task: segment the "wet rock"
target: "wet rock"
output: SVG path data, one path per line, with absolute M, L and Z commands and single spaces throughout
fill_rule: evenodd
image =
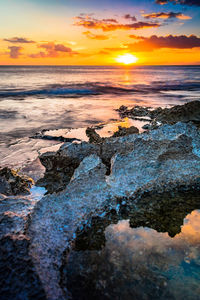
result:
M 97 154 L 98 156 L 100 150 L 98 145 L 83 142 L 78 144 L 72 143 L 74 144 L 65 144 L 56 152 L 48 152 L 43 154 L 39 157 L 42 164 L 46 169 L 44 177 L 37 181 L 36 185 L 45 187 L 49 193 L 58 192 L 62 190 L 66 187 L 74 173 L 75 169 L 79 166 L 80 162 L 87 156 L 91 154 Z
M 116 131 L 113 135 L 113 137 L 118 137 L 127 135 L 132 134 L 138 134 L 139 132 L 138 128 L 137 128 L 134 126 L 132 126 L 128 128 L 123 127 L 119 126 L 118 127 L 118 131 Z
M 125 205 L 121 205 L 118 213 L 108 213 L 103 217 L 94 217 L 90 223 L 77 232 L 77 236 L 70 250 L 63 259 L 63 265 L 61 269 L 62 275 L 62 280 L 61 284 L 71 292 L 73 299 L 167 299 L 182 299 L 186 292 L 188 296 L 186 298 L 198 299 L 199 296 L 198 289 L 191 290 L 195 285 L 198 286 L 199 279 L 197 276 L 199 266 L 194 271 L 190 269 L 190 277 L 185 271 L 185 267 L 181 268 L 186 251 L 193 254 L 194 244 L 196 253 L 199 252 L 199 240 L 194 238 L 195 234 L 193 231 L 193 239 L 186 239 L 181 229 L 185 216 L 193 210 L 200 207 L 200 198 L 199 191 L 186 191 L 177 193 L 149 194 L 144 194 L 137 203 L 130 202 Z M 181 278 L 181 282 L 185 280 L 184 285 L 180 286 L 179 296 L 176 294 L 177 288 L 176 284 L 178 280 L 174 278 L 174 272 L 172 270 L 177 270 L 177 277 Z M 192 256 L 192 264 L 194 267 L 197 260 L 198 262 L 198 256 Z M 180 233 L 174 240 L 170 238 Z M 189 276 L 191 281 L 188 285 Z M 193 222 L 196 224 L 198 219 Z M 75 284 L 78 280 L 79 285 Z
M 43 283 L 44 287 L 49 299 L 66 299 L 67 296 L 61 288 L 59 284 L 60 278 L 60 268 L 62 260 L 62 254 L 66 247 L 73 238 L 75 231 L 79 224 L 87 220 L 89 215 L 96 214 L 96 210 L 108 203 L 109 196 L 105 177 L 106 169 L 104 165 L 97 156 L 93 155 L 84 159 L 76 171 L 73 177 L 68 185 L 66 190 L 57 195 L 55 194 L 44 197 L 42 201 L 38 202 L 32 215 L 28 233 L 31 239 L 31 245 L 30 252 L 32 256 L 38 273 Z M 88 169 L 88 162 L 90 166 Z
M 30 252 L 35 266 L 49 299 L 64 299 L 69 296 L 67 289 L 63 289 L 60 284 L 61 280 L 60 270 L 62 263 L 62 254 L 65 249 L 70 246 L 70 242 L 75 238 L 76 229 L 89 222 L 92 217 L 101 215 L 110 210 L 118 210 L 119 199 L 123 199 L 125 203 L 136 200 L 141 193 L 150 192 L 160 193 L 185 188 L 198 187 L 200 183 L 200 132 L 193 124 L 177 123 L 173 125 L 165 125 L 153 131 L 139 135 L 135 134 L 121 137 L 108 139 L 100 145 L 87 143 L 63 145 L 57 153 L 47 156 L 44 160 L 50 170 L 54 164 L 54 155 L 62 171 L 64 163 L 67 169 L 69 163 L 72 167 L 73 173 L 66 189 L 58 194 L 48 195 L 38 202 L 32 214 L 28 231 L 31 243 Z M 106 175 L 106 168 L 105 161 L 111 158 L 111 164 L 110 175 Z M 74 160 L 78 165 L 75 172 Z
M 14 300 L 25 299 L 46 300 L 46 296 L 40 280 L 37 274 L 30 255 L 29 254 L 29 249 L 30 241 L 26 236 L 22 235 L 14 235 L 12 236 L 6 236 L 0 239 L 0 295 L 1 300 L 6 300 L 10 299 Z
M 121 117 L 130 117 L 134 118 L 141 117 L 149 117 L 150 115 L 150 107 L 136 106 L 132 107 L 134 108 L 128 109 L 128 107 L 122 105 L 119 109 L 116 110 L 119 112 L 119 113 Z
M 168 108 L 163 109 L 158 112 L 153 113 L 153 118 L 163 123 L 175 124 L 175 123 L 180 121 L 183 122 L 187 122 L 191 121 L 200 122 L 200 101 L 192 101 L 194 102 L 190 102 L 183 105 L 178 105 L 168 109 Z
M 32 179 L 24 175 L 20 175 L 14 170 L 6 167 L 1 169 L 0 170 L 0 193 L 7 195 L 30 194 L 30 189 L 33 183 L 34 183 Z
M 91 143 L 98 144 L 102 143 L 103 140 L 100 136 L 95 130 L 96 129 L 92 128 L 88 127 L 86 130 L 86 134 L 89 138 L 89 142 Z
M 148 116 L 152 121 L 162 124 L 174 124 L 178 122 L 187 122 L 191 121 L 198 125 L 200 122 L 200 101 L 193 101 L 182 105 L 178 105 L 171 108 L 163 108 L 159 107 L 155 109 L 154 109 L 147 107 L 134 106 L 132 109 L 125 108 L 122 110 L 118 110 L 120 114 L 124 117 L 128 117 L 132 118 L 139 117 L 144 117 Z M 147 129 L 155 129 L 155 124 L 151 124 L 150 128 Z
M 25 197 L 5 197 L 4 195 L 4 198 L 0 200 L 0 238 L 8 234 L 24 234 L 24 233 L 26 229 L 28 220 L 28 216 L 30 212 L 33 207 L 33 205 L 29 199 Z
M 160 125 L 161 127 L 162 123 L 160 122 L 156 122 L 158 121 L 154 120 L 152 121 L 148 124 L 145 124 L 142 128 L 146 130 L 153 130 L 159 128 Z

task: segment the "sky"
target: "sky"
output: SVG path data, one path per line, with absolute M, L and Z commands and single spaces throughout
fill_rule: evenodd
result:
M 0 0 L 0 65 L 118 65 L 120 60 L 118 56 L 133 55 L 137 65 L 175 65 L 200 64 L 200 0 L 104 0 L 98 1 L 92 0 Z

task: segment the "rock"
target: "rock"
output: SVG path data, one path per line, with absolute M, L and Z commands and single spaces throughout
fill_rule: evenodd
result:
M 89 142 L 91 143 L 98 144 L 102 143 L 103 140 L 98 133 L 97 134 L 94 128 L 92 128 L 88 127 L 86 130 L 86 134 L 89 138 Z
M 180 247 L 180 238 L 178 239 L 178 252 L 176 252 L 177 246 L 173 246 L 176 239 L 172 240 L 171 238 L 180 233 L 183 221 L 187 214 L 200 207 L 200 196 L 199 191 L 184 191 L 179 193 L 145 194 L 136 202 L 131 201 L 121 206 L 118 212 L 108 212 L 102 217 L 93 217 L 90 223 L 77 230 L 75 239 L 71 248 L 68 252 L 67 259 L 63 256 L 63 262 L 61 270 L 61 276 L 62 280 L 61 285 L 68 288 L 72 295 L 72 299 L 144 299 L 149 295 L 147 299 L 151 299 L 149 292 L 151 292 L 155 300 L 155 290 L 157 290 L 157 295 L 156 299 L 166 299 L 166 292 L 163 293 L 163 274 L 161 270 L 168 269 L 164 266 L 170 266 L 170 271 L 173 264 L 169 257 L 170 253 L 176 265 L 180 266 L 182 260 L 185 255 L 186 246 L 185 239 L 182 239 L 182 247 Z M 152 238 L 150 244 L 150 251 L 147 251 L 149 239 L 147 231 L 142 227 L 148 227 L 148 232 L 155 232 L 156 235 L 157 247 L 152 247 Z M 173 250 L 169 249 L 164 242 L 164 249 L 158 251 L 162 235 L 166 241 L 166 236 Z M 194 290 L 193 299 L 198 299 L 198 291 Z M 129 292 L 126 297 L 126 286 L 130 286 Z M 140 230 L 145 232 L 145 235 L 138 235 Z M 140 284 L 135 292 L 139 276 Z M 157 250 L 161 255 L 152 255 Z M 142 245 L 139 251 L 138 247 L 141 241 Z M 165 233 L 168 232 L 169 236 L 166 234 L 158 234 L 161 232 Z M 116 241 L 119 236 L 120 244 Z M 147 285 L 147 278 L 151 284 Z M 147 261 L 146 267 L 144 267 L 145 261 Z M 155 266 L 152 273 L 152 265 Z M 177 272 L 177 276 L 180 276 L 180 272 Z M 186 274 L 186 280 L 188 283 L 188 277 Z M 168 299 L 174 299 L 173 296 Z M 119 230 L 115 230 L 116 226 Z M 120 263 L 124 260 L 124 264 Z M 171 290 L 170 284 L 168 287 Z
M 26 229 L 28 218 L 28 216 L 33 206 L 32 202 L 27 198 L 25 197 L 4 197 L 0 202 L 0 238 L 8 234 L 24 234 L 24 233 Z
M 163 123 L 175 124 L 177 122 L 190 122 L 188 121 L 200 122 L 200 101 L 192 101 L 194 102 L 190 102 L 183 105 L 178 105 L 168 109 L 168 108 L 163 109 L 158 112 L 154 113 L 153 112 L 153 117 L 158 121 L 162 122 Z
M 79 165 L 82 160 L 87 156 L 91 154 L 97 154 L 98 156 L 100 150 L 98 145 L 83 142 L 81 143 L 65 144 L 56 152 L 48 152 L 43 154 L 39 157 L 41 162 L 46 169 L 45 176 L 36 182 L 37 186 L 44 186 L 49 193 L 57 192 L 63 190 L 69 182 L 74 173 L 74 171 Z
M 24 175 L 20 175 L 14 170 L 6 167 L 1 169 L 0 170 L 0 193 L 7 195 L 30 194 L 30 189 L 33 183 L 34 183 L 32 179 Z
M 162 123 L 155 121 L 157 120 L 152 120 L 149 124 L 145 124 L 142 128 L 146 130 L 153 130 L 159 128 L 160 125 L 161 127 Z
M 91 169 L 92 173 L 93 172 L 95 168 L 101 168 L 102 166 L 102 162 L 100 158 L 97 155 L 93 154 L 87 157 L 80 163 L 79 167 L 75 170 L 74 174 L 71 179 L 71 181 L 75 179 L 84 175 L 84 174 L 88 175 Z
M 105 177 L 106 169 L 98 157 L 93 155 L 83 160 L 67 187 L 67 189 L 57 195 L 55 194 L 44 197 L 42 201 L 38 202 L 32 215 L 28 232 L 31 242 L 30 252 L 34 262 L 34 264 L 41 279 L 47 295 L 49 299 L 65 299 L 68 297 L 61 288 L 59 284 L 60 268 L 62 260 L 62 254 L 66 247 L 72 239 L 79 224 L 87 220 L 90 215 L 95 214 L 96 209 L 103 208 L 106 203 L 109 203 L 109 196 Z M 88 168 L 88 162 L 91 166 Z
M 129 127 L 129 128 L 118 126 L 118 131 L 116 131 L 113 135 L 113 137 L 118 137 L 127 135 L 132 134 L 138 134 L 139 132 L 138 128 L 137 128 L 134 126 Z
M 128 109 L 128 107 L 122 105 L 119 109 L 116 110 L 119 112 L 119 113 L 121 117 L 129 117 L 133 118 L 142 117 L 149 117 L 150 113 L 150 107 L 136 106 L 132 107 L 134 108 Z
M 163 108 L 159 107 L 153 110 L 152 108 L 146 107 L 135 106 L 131 109 L 125 108 L 122 110 L 118 110 L 120 114 L 124 117 L 129 117 L 131 118 L 148 116 L 150 119 L 155 121 L 156 122 L 160 122 L 160 126 L 162 124 L 174 124 L 178 122 L 187 122 L 191 121 L 198 124 L 200 123 L 200 101 L 193 101 L 182 105 L 178 105 L 171 108 Z M 154 124 L 150 129 L 155 129 L 155 128 Z
M 31 201 L 31 196 L 9 196 L 1 195 L 0 200 L 0 270 L 1 268 L 0 277 L 0 298 L 3 300 L 11 299 L 15 300 L 22 299 L 38 299 L 45 300 L 46 298 L 43 287 L 33 264 L 32 258 L 29 254 L 30 241 L 26 233 L 28 226 L 30 215 L 36 201 Z
M 36 299 L 45 300 L 46 296 L 40 280 L 37 274 L 30 255 L 29 254 L 29 249 L 30 241 L 26 236 L 22 235 L 15 236 L 6 236 L 0 240 L 0 288 L 1 300 L 6 300 L 10 299 L 14 300 L 25 299 Z
M 178 190 L 185 190 L 200 187 L 200 132 L 193 124 L 177 123 L 173 125 L 165 125 L 152 131 L 138 135 L 130 135 L 117 138 L 110 138 L 100 145 L 85 143 L 69 145 L 63 145 L 59 151 L 54 155 L 58 161 L 59 166 L 65 163 L 65 158 L 71 165 L 74 157 L 79 162 L 77 169 L 73 169 L 73 175 L 65 189 L 58 194 L 48 195 L 38 202 L 31 216 L 27 232 L 30 239 L 30 254 L 34 262 L 35 267 L 45 290 L 48 299 L 66 299 L 69 295 L 67 290 L 60 285 L 61 279 L 61 269 L 63 258 L 63 252 L 70 246 L 70 242 L 74 239 L 77 228 L 90 223 L 92 217 L 104 215 L 105 211 L 120 210 L 120 202 L 131 203 L 139 203 L 142 194 L 147 193 L 155 194 Z M 111 158 L 110 174 L 106 176 L 106 167 L 104 162 Z M 53 154 L 47 165 L 51 167 L 51 162 Z
M 119 112 L 119 114 L 123 114 L 127 112 L 128 108 L 127 106 L 122 105 L 119 107 L 120 108 L 115 110 Z

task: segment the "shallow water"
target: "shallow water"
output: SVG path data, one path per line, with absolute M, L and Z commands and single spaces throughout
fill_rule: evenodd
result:
M 78 232 L 73 248 L 69 253 L 62 274 L 62 283 L 72 294 L 73 300 L 90 299 L 118 299 L 122 300 L 131 299 L 199 299 L 200 287 L 199 288 L 200 272 L 200 197 L 197 192 L 193 193 L 184 192 L 177 195 L 161 195 L 154 198 L 147 197 L 141 200 L 141 204 L 132 205 L 122 208 L 119 216 L 115 212 L 109 216 L 102 218 L 98 217 L 94 218 L 91 224 Z
M 116 130 L 118 125 L 129 126 L 133 125 L 141 129 L 145 122 L 127 119 L 119 121 L 120 117 L 116 109 L 123 105 L 129 106 L 140 105 L 156 107 L 161 106 L 170 106 L 198 99 L 200 90 L 200 66 L 163 66 L 127 67 L 63 66 L 0 66 L 0 156 L 1 166 L 34 168 L 39 166 L 35 161 L 39 153 L 47 151 L 55 151 L 62 145 L 58 141 L 50 140 L 33 140 L 29 138 L 42 130 L 47 129 L 46 133 L 57 136 L 61 134 L 69 138 L 76 138 L 82 140 L 87 140 L 85 133 L 85 127 L 104 123 L 109 125 L 97 130 L 103 136 L 110 136 Z M 118 119 L 119 123 L 113 121 Z
M 30 66 L 24 67 L 8 67 L 0 66 L 0 126 L 1 130 L 0 141 L 5 141 L 9 139 L 29 136 L 42 129 L 77 128 L 108 121 L 119 118 L 118 114 L 114 109 L 122 105 L 132 106 L 136 104 L 150 106 L 166 106 L 184 103 L 198 98 L 200 89 L 200 66 L 179 66 L 131 67 L 133 68 L 83 66 L 53 67 L 34 67 Z

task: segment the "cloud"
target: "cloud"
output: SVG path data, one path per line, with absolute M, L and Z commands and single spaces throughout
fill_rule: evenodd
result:
M 170 3 L 177 4 L 192 6 L 200 6 L 200 1 L 198 0 L 156 0 L 156 3 L 162 5 L 166 4 L 172 2 Z
M 142 51 L 140 52 L 152 51 L 156 49 L 166 48 L 183 49 L 191 49 L 196 47 L 200 47 L 200 38 L 194 35 L 187 36 L 185 35 L 175 36 L 171 35 L 165 36 L 164 37 L 160 36 L 153 35 L 153 36 L 147 38 L 145 37 L 139 37 L 143 39 L 143 41 L 138 42 L 134 43 L 126 44 L 131 51 Z
M 9 39 L 5 39 L 3 40 L 11 43 L 25 43 L 23 44 L 30 43 L 35 43 L 35 41 L 29 40 L 25 38 L 19 37 L 14 37 Z
M 86 31 L 82 33 L 90 39 L 101 40 L 106 40 L 110 38 L 106 35 L 102 35 L 104 34 L 100 35 L 101 34 L 97 35 L 99 34 L 93 34 L 93 33 L 89 31 Z
M 138 40 L 144 40 L 145 38 L 146 37 L 134 35 L 129 35 L 130 38 Z
M 102 19 L 103 22 L 115 23 L 119 23 L 118 22 L 117 20 L 112 18 L 107 18 L 109 19 Z
M 74 51 L 70 48 L 65 46 L 66 45 L 60 44 L 56 44 L 54 42 L 50 42 L 42 44 L 41 44 L 36 47 L 41 48 L 45 50 L 37 53 L 29 55 L 32 58 L 39 58 L 52 57 L 56 57 L 69 55 L 70 56 L 78 53 Z
M 132 21 L 137 21 L 136 17 L 134 16 L 129 15 L 131 14 L 126 14 L 125 13 L 124 18 Z
M 22 52 L 23 48 L 18 46 L 10 46 L 9 48 L 8 46 L 9 52 L 10 59 L 11 58 L 15 59 L 19 58 L 20 54 L 21 56 L 21 50 Z
M 138 22 L 126 24 L 113 22 L 113 20 L 111 23 L 110 19 L 97 19 L 90 16 L 77 16 L 79 17 L 75 17 L 75 21 L 74 25 L 78 26 L 82 26 L 88 29 L 100 29 L 105 32 L 119 30 L 127 30 L 136 29 L 134 30 L 140 29 L 156 27 L 160 27 L 161 25 L 160 23 L 156 22 Z
M 166 12 L 156 12 L 158 13 L 142 14 L 142 15 L 144 18 L 149 19 L 154 19 L 158 18 L 165 19 L 172 19 L 176 18 L 182 20 L 187 20 L 192 18 L 189 16 L 187 16 L 179 12 L 178 13 L 172 12 L 164 13 Z

